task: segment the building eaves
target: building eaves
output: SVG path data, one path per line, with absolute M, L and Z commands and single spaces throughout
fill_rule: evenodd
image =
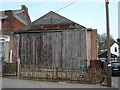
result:
M 32 33 L 44 33 L 57 32 L 70 31 L 76 30 L 80 30 L 82 29 L 71 28 L 67 29 L 69 28 L 59 29 L 44 29 L 41 28 L 37 29 L 31 29 L 23 30 L 15 31 L 14 34 L 19 34 Z M 83 28 L 82 30 L 84 30 Z

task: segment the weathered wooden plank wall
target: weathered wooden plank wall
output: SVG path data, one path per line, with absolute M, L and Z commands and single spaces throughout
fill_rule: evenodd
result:
M 58 32 L 40 33 L 36 33 L 20 34 L 20 54 L 21 64 L 25 64 L 36 65 L 50 67 L 54 66 L 63 67 L 79 68 L 79 65 L 86 65 L 87 56 L 86 55 L 87 50 L 86 49 L 86 35 L 85 30 L 64 30 L 66 31 Z

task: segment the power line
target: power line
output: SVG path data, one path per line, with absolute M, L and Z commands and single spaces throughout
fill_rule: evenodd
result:
M 95 16 L 93 20 L 90 25 L 94 25 L 94 24 L 101 15 L 101 13 L 102 9 L 100 9 L 104 6 L 102 4 L 99 9 L 98 10 L 98 11 Z
M 68 7 L 73 4 L 77 2 L 79 0 L 77 0 L 73 2 L 57 10 L 54 12 L 57 12 L 63 9 Z
M 54 8 L 53 10 L 55 11 L 56 9 L 56 11 L 62 7 L 70 3 L 71 2 L 66 2 L 68 3 L 65 3 Z

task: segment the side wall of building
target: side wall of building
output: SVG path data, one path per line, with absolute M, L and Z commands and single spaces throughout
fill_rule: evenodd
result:
M 87 31 L 87 45 L 88 59 L 88 67 L 90 64 L 90 60 L 97 60 L 97 30 L 91 29 Z

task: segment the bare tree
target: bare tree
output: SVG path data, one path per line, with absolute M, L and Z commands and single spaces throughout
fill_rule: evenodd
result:
M 105 33 L 101 34 L 98 34 L 98 45 L 99 49 L 98 47 L 98 53 L 101 53 L 101 49 L 100 51 L 101 48 L 106 46 L 107 44 L 107 34 Z M 114 42 L 115 42 L 115 41 L 112 36 L 111 34 L 110 37 L 110 44 Z

